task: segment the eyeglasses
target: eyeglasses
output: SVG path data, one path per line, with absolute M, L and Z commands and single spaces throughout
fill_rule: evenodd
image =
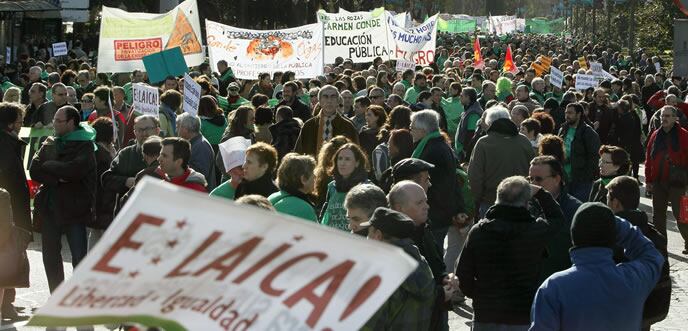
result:
M 536 176 L 529 176 L 525 178 L 532 183 L 539 183 L 545 180 L 547 178 L 552 177 L 554 176 L 542 176 L 544 177 Z
M 148 132 L 155 129 L 157 127 L 146 127 L 142 128 L 135 128 L 134 130 L 139 133 L 143 133 Z
M 93 99 L 82 99 L 81 102 L 84 103 L 88 103 L 93 102 Z

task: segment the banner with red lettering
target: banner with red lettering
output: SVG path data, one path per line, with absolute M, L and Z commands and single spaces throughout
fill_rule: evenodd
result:
M 138 13 L 127 12 L 120 9 L 103 6 L 100 27 L 97 72 L 130 72 L 136 69 L 144 69 L 142 58 L 147 55 L 180 46 L 187 65 L 194 66 L 203 63 L 204 57 L 202 48 L 201 31 L 196 0 L 186 0 L 170 11 L 162 14 Z
M 363 325 L 416 267 L 417 262 L 398 248 L 314 223 L 217 198 L 147 178 L 141 182 L 125 207 L 94 248 L 75 270 L 72 278 L 62 283 L 46 303 L 30 320 L 29 325 L 52 326 L 74 326 L 131 322 L 161 327 L 168 331 L 181 330 L 357 330 Z
M 434 62 L 435 58 L 436 39 L 437 29 L 437 19 L 439 14 L 434 15 L 421 24 L 417 26 L 409 28 L 398 26 L 393 16 L 388 12 L 386 12 L 387 24 L 389 31 L 389 48 L 393 59 L 412 61 L 417 65 L 425 66 Z

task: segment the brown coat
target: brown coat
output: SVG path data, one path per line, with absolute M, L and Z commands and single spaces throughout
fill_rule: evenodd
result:
M 310 155 L 316 158 L 322 143 L 318 140 L 322 139 L 322 130 L 321 115 L 319 114 L 305 122 L 298 137 L 294 150 L 297 153 Z M 346 137 L 356 144 L 359 144 L 358 133 L 353 124 L 338 113 L 337 113 L 332 121 L 333 132 L 332 137 L 342 135 Z

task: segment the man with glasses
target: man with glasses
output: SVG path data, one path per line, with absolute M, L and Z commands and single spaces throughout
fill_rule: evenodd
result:
M 109 190 L 113 191 L 121 197 L 135 184 L 135 177 L 138 172 L 146 168 L 146 163 L 144 160 L 142 146 L 144 141 L 151 136 L 156 136 L 160 134 L 160 123 L 157 117 L 149 115 L 136 116 L 134 127 L 135 143 L 120 150 L 111 163 L 110 169 L 103 173 L 102 180 L 103 189 Z
M 37 120 L 35 123 L 34 127 L 39 128 L 45 126 L 51 127 L 53 123 L 53 118 L 56 114 L 57 110 L 63 106 L 68 105 L 67 92 L 66 86 L 61 83 L 56 83 L 51 88 L 53 100 L 48 102 L 43 103 L 38 109 L 37 114 Z
M 295 146 L 294 151 L 300 154 L 306 154 L 316 157 L 323 144 L 327 142 L 335 136 L 342 135 L 348 138 L 353 142 L 358 144 L 358 133 L 352 123 L 341 115 L 338 111 L 341 99 L 336 87 L 330 85 L 326 85 L 320 90 L 318 98 L 320 101 L 321 110 L 319 114 L 305 122 L 300 133 Z
M 542 266 L 541 279 L 545 279 L 554 273 L 569 268 L 571 265 L 569 254 L 569 249 L 571 245 L 570 233 L 569 229 L 574 216 L 581 204 L 580 201 L 566 192 L 562 165 L 554 156 L 536 156 L 530 164 L 528 180 L 531 184 L 539 186 L 544 190 L 551 194 L 554 199 L 558 202 L 564 216 L 565 224 L 554 236 L 549 239 L 548 246 L 549 255 Z M 535 210 L 534 214 L 539 216 L 542 212 L 537 204 L 532 204 Z
M 81 98 L 81 107 L 82 121 L 86 121 L 92 112 L 95 111 L 95 106 L 94 101 L 95 95 L 92 93 L 85 93 Z
M 384 108 L 387 115 L 391 111 L 391 107 L 385 103 L 385 94 L 383 89 L 378 87 L 375 87 L 370 90 L 368 98 L 370 99 L 372 105 L 376 105 L 380 106 Z
M 42 69 L 38 66 L 34 66 L 29 69 L 29 80 L 22 91 L 20 100 L 22 104 L 28 104 L 30 100 L 30 89 L 34 84 L 39 83 L 47 87 L 47 83 L 41 79 L 41 75 Z
M 304 122 L 311 118 L 311 111 L 308 106 L 301 102 L 297 96 L 298 85 L 294 82 L 286 82 L 284 86 L 282 93 L 282 101 L 276 106 L 275 110 L 280 107 L 285 105 L 290 107 L 293 112 L 293 116 L 300 118 Z
M 61 253 L 62 234 L 66 235 L 71 253 L 72 264 L 75 268 L 87 253 L 87 235 L 86 226 L 95 222 L 95 210 L 97 178 L 95 151 L 95 130 L 89 126 L 80 123 L 80 115 L 77 109 L 72 106 L 63 106 L 58 110 L 53 119 L 55 135 L 48 138 L 43 144 L 32 160 L 30 170 L 31 178 L 41 183 L 42 186 L 35 199 L 35 215 L 41 219 L 41 242 L 44 264 L 51 294 L 64 279 L 63 264 Z
M 38 116 L 40 106 L 46 102 L 46 94 L 47 88 L 44 84 L 40 83 L 34 83 L 29 90 L 29 103 L 25 109 L 24 123 L 23 121 L 24 126 L 32 126 L 41 120 Z

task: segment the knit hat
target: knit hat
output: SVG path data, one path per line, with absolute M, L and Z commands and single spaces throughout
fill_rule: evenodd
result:
M 614 247 L 616 240 L 616 221 L 612 210 L 605 205 L 599 202 L 587 202 L 580 206 L 574 216 L 571 226 L 571 237 L 573 248 L 594 247 L 606 247 L 610 248 Z

